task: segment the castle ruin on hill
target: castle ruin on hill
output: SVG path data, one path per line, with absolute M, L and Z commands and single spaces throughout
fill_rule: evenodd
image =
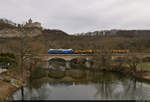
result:
M 28 21 L 27 23 L 26 21 L 26 25 L 25 23 L 24 27 L 29 28 L 42 28 L 41 23 L 37 22 L 32 22 L 32 21 L 31 17 Z

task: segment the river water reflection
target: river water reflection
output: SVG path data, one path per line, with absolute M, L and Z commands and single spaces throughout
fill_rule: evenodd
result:
M 60 79 L 56 79 L 57 81 L 48 80 L 48 78 L 44 79 L 36 79 L 36 81 L 34 84 L 28 85 L 25 87 L 24 88 L 24 99 L 27 100 L 107 100 L 111 99 L 116 100 L 142 100 L 142 99 L 146 100 L 150 99 L 150 84 L 143 82 L 138 81 L 135 79 L 131 77 L 126 77 L 122 75 L 114 73 L 108 72 L 86 71 L 85 70 L 86 74 L 84 78 L 79 78 L 75 80 L 71 81 L 65 81 Z M 21 93 L 20 95 L 21 91 L 19 88 L 13 95 L 13 99 L 16 100 L 21 100 L 22 98 Z M 39 84 L 38 87 L 35 85 Z

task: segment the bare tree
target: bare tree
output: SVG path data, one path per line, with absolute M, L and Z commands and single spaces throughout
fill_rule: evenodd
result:
M 129 54 L 126 58 L 126 62 L 131 69 L 134 73 L 137 72 L 137 66 L 140 62 L 140 59 L 135 55 L 130 55 L 129 57 Z
M 117 67 L 121 70 L 122 69 L 124 64 L 125 64 L 125 58 L 121 57 L 118 57 L 118 58 L 114 60 L 117 64 Z
M 28 68 L 25 68 L 25 64 L 26 66 L 25 62 L 27 62 L 27 60 L 31 62 L 31 60 L 34 56 L 34 52 L 33 54 L 32 49 L 29 45 L 29 39 L 30 39 L 28 34 L 30 33 L 28 32 L 27 32 L 23 25 L 18 25 L 18 27 L 19 31 L 23 34 L 22 35 L 19 40 L 19 43 L 14 47 L 13 47 L 18 53 L 20 62 L 19 60 L 20 64 L 20 66 L 19 66 L 21 70 L 21 73 L 23 82 L 24 84 L 24 71 Z M 22 100 L 24 100 L 24 87 L 22 86 L 21 88 Z
M 97 68 L 101 68 L 104 69 L 102 68 L 106 69 L 110 68 L 110 67 L 112 63 L 110 62 L 112 62 L 111 57 L 112 56 L 109 52 L 109 54 L 103 53 L 101 54 L 100 54 L 96 56 L 95 55 L 93 59 L 94 63 L 93 67 Z
M 27 35 L 31 33 L 29 32 L 27 32 L 27 31 L 24 27 L 23 25 L 19 25 L 18 28 L 18 30 L 21 32 L 19 33 L 23 35 L 22 36 L 16 39 L 18 40 L 11 42 L 10 46 L 11 50 L 13 50 L 18 57 L 16 58 L 18 58 L 19 66 L 18 66 L 20 69 L 21 73 L 20 73 L 22 77 L 23 80 L 24 78 L 24 71 L 27 70 L 27 62 L 29 65 L 28 61 L 29 63 L 30 58 L 34 57 L 35 54 L 33 53 L 32 48 L 29 43 L 30 37 Z

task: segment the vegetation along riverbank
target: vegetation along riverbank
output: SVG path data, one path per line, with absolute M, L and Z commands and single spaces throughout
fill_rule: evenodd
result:
M 0 92 L 0 100 L 5 100 L 5 99 L 9 100 L 10 99 L 12 94 L 19 88 L 21 88 L 26 82 L 30 80 L 30 78 L 35 80 L 37 79 L 41 79 L 42 81 L 57 82 L 75 82 L 77 83 L 82 80 L 82 82 L 86 82 L 85 78 L 83 77 L 86 77 L 88 72 L 85 71 L 85 72 L 81 70 L 98 71 L 118 72 L 124 74 L 124 76 L 132 76 L 137 78 L 142 79 L 149 81 L 150 81 L 149 61 L 148 63 L 147 60 L 143 59 L 136 58 L 135 56 L 120 58 L 115 59 L 112 60 L 110 55 L 108 56 L 99 55 L 99 56 L 93 58 L 92 61 L 92 66 L 89 68 L 88 68 L 82 64 L 85 62 L 81 59 L 80 58 L 80 62 L 71 61 L 72 69 L 64 71 L 58 70 L 56 67 L 56 70 L 48 69 L 48 71 L 42 68 L 42 63 L 41 65 L 40 61 L 34 61 L 29 65 L 26 64 L 26 67 L 24 67 L 23 76 L 22 75 L 22 71 L 20 67 L 13 68 L 13 67 L 8 69 L 7 72 L 0 74 L 0 81 L 1 85 Z M 59 66 L 58 64 L 57 67 L 64 65 L 65 64 L 60 64 L 61 63 L 59 58 L 58 63 L 59 61 Z M 36 81 L 31 82 L 32 84 L 36 84 Z M 57 64 L 55 61 L 53 64 Z M 72 63 L 76 63 L 76 67 L 74 64 Z M 39 67 L 40 65 L 41 67 L 41 68 Z M 63 61 L 62 62 L 63 63 L 64 63 Z
M 128 76 L 129 75 L 130 75 L 137 78 L 145 80 L 150 81 L 150 65 L 149 58 L 141 58 L 136 56 L 136 55 L 131 54 L 129 55 L 128 55 L 124 57 L 119 57 L 115 59 L 112 60 L 111 57 L 113 56 L 109 55 L 107 56 L 101 55 L 96 58 L 94 59 L 96 60 L 92 59 L 96 62 L 94 62 L 96 65 L 95 69 L 98 69 L 107 71 L 118 72 Z

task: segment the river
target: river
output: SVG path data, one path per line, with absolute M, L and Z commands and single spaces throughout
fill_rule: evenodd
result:
M 132 77 L 127 77 L 123 75 L 116 73 L 108 72 L 88 71 L 84 71 L 87 73 L 84 78 L 79 78 L 74 81 L 59 81 L 62 79 L 54 79 L 58 81 L 51 81 L 46 78 L 47 81 L 43 81 L 43 79 L 37 79 L 33 81 L 35 83 L 24 87 L 23 97 L 22 97 L 21 93 L 21 89 L 17 90 L 12 96 L 13 100 L 20 100 L 23 98 L 25 99 L 23 100 L 149 100 L 150 98 L 150 84 L 145 82 L 139 81 L 136 79 Z

